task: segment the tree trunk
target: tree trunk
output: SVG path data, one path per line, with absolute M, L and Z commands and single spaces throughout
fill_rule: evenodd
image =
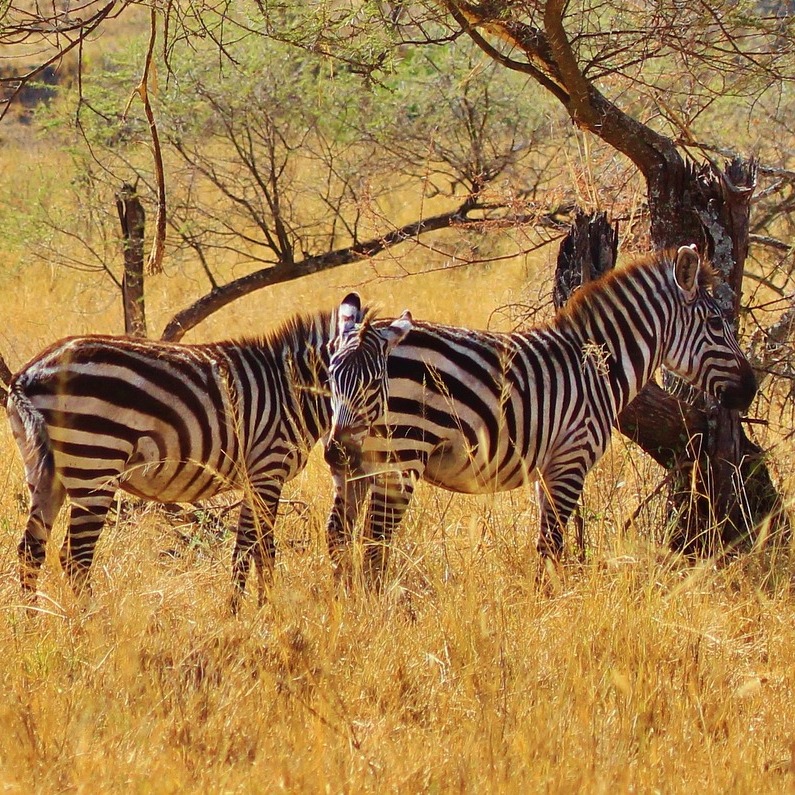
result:
M 712 554 L 731 548 L 748 547 L 759 539 L 759 529 L 788 538 L 789 532 L 782 500 L 773 484 L 761 450 L 746 437 L 737 412 L 730 412 L 701 397 L 693 404 L 650 382 L 617 419 L 617 428 L 672 473 L 669 503 L 672 515 L 671 546 L 678 551 Z M 579 213 L 559 251 L 553 294 L 556 309 L 562 306 L 576 287 L 610 269 L 615 263 L 618 236 L 617 227 L 611 227 L 604 212 L 588 217 Z M 740 293 L 741 274 L 734 270 L 737 288 L 730 296 Z M 730 228 L 747 230 L 747 224 L 735 224 Z M 736 208 L 729 207 L 727 213 L 736 216 Z M 731 251 L 743 250 L 739 242 Z M 737 302 L 732 301 L 731 309 L 736 313 Z
M 788 538 L 789 528 L 782 499 L 773 484 L 761 450 L 746 437 L 739 413 L 722 409 L 713 399 L 700 395 L 689 400 L 706 421 L 706 432 L 700 434 L 679 461 L 678 477 L 673 478 L 670 499 L 679 519 L 671 539 L 672 546 L 683 551 L 713 554 L 724 549 L 753 544 L 757 539 L 758 529 L 764 526 Z M 735 159 L 720 170 L 710 163 L 698 168 L 684 161 L 674 162 L 650 184 L 650 210 L 657 223 L 653 225 L 653 243 L 659 248 L 695 242 L 706 252 L 719 275 L 714 294 L 726 317 L 738 328 L 745 260 L 747 256 L 751 200 L 756 182 L 756 162 Z M 701 241 L 682 240 L 682 226 L 692 228 L 697 222 L 703 236 Z M 667 197 L 664 204 L 653 206 L 652 195 Z M 682 390 L 666 379 L 675 393 Z
M 134 187 L 125 182 L 115 197 L 122 233 L 124 260 L 124 273 L 122 283 L 122 291 L 125 333 L 134 336 L 147 337 L 144 296 L 144 258 L 143 253 L 144 245 L 145 213 Z

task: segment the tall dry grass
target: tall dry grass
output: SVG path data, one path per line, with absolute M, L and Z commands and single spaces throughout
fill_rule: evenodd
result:
M 0 650 L 0 778 L 9 792 L 493 791 L 518 792 L 784 792 L 795 784 L 795 629 L 789 553 L 751 555 L 719 566 L 673 559 L 664 552 L 665 511 L 657 499 L 630 520 L 661 474 L 620 440 L 588 479 L 584 505 L 590 552 L 586 564 L 567 567 L 559 584 L 542 592 L 536 585 L 533 547 L 538 515 L 528 489 L 492 497 L 468 498 L 421 486 L 397 541 L 385 595 L 337 591 L 324 553 L 323 528 L 332 488 L 320 455 L 284 494 L 300 504 L 278 522 L 279 567 L 267 606 L 258 612 L 251 594 L 238 621 L 227 614 L 231 537 L 213 526 L 180 523 L 151 506 L 138 506 L 110 518 L 93 572 L 94 595 L 86 605 L 77 603 L 59 571 L 56 552 L 65 528 L 60 519 L 40 585 L 43 594 L 34 612 L 21 604 L 16 576 L 16 547 L 24 519 L 23 475 L 5 426 L 0 443 Z
M 401 791 L 692 792 L 784 792 L 792 786 L 795 768 L 792 722 L 795 638 L 788 559 L 742 558 L 720 568 L 670 559 L 648 540 L 655 532 L 642 521 L 623 537 L 606 522 L 592 521 L 599 549 L 585 564 L 567 569 L 557 587 L 541 593 L 533 575 L 534 505 L 520 492 L 493 499 L 463 499 L 422 488 L 398 541 L 386 594 L 338 593 L 321 548 L 327 478 L 318 459 L 289 491 L 309 503 L 307 514 L 286 516 L 280 523 L 280 564 L 267 606 L 258 612 L 251 597 L 238 621 L 226 613 L 230 543 L 210 534 L 183 541 L 157 511 L 144 507 L 107 527 L 94 573 L 94 596 L 86 606 L 76 604 L 54 563 L 47 564 L 37 613 L 21 607 L 14 572 L 20 510 L 13 497 L 19 479 L 5 444 L 1 469 L 10 487 L 0 509 L 2 537 L 0 726 L 0 777 L 9 791 L 208 791 Z M 593 503 L 601 487 L 598 473 L 587 497 Z
M 718 564 L 677 559 L 665 553 L 665 511 L 660 499 L 644 502 L 660 478 L 659 470 L 619 440 L 589 478 L 583 507 L 590 551 L 585 564 L 569 566 L 552 588 L 537 588 L 533 551 L 538 515 L 528 489 L 494 497 L 462 497 L 421 486 L 397 538 L 385 594 L 337 591 L 324 553 L 323 530 L 332 488 L 319 455 L 284 494 L 299 505 L 278 522 L 279 566 L 267 605 L 258 612 L 250 595 L 239 620 L 228 615 L 231 537 L 212 524 L 184 524 L 149 506 L 133 506 L 111 517 L 99 547 L 90 601 L 77 603 L 56 564 L 65 518 L 56 527 L 35 611 L 20 603 L 15 556 L 27 504 L 21 466 L 5 425 L 0 431 L 0 781 L 8 792 L 649 792 L 758 793 L 791 791 L 795 785 L 795 632 L 790 551 L 760 552 Z M 418 316 L 483 326 L 495 307 L 521 296 L 526 280 L 548 279 L 551 251 L 536 261 L 408 279 L 377 278 L 372 265 L 351 267 L 251 296 L 214 317 L 190 336 L 205 339 L 265 331 L 299 308 L 333 305 L 352 286 L 393 315 L 407 306 Z M 118 302 L 114 292 L 83 276 L 20 263 L 24 252 L 10 252 L 2 277 L 0 345 L 14 366 L 65 333 L 118 330 Z M 185 283 L 169 272 L 149 280 L 147 296 L 155 326 L 185 304 Z M 791 446 L 777 447 L 779 472 L 791 469 Z M 13 161 L 16 176 L 41 166 Z

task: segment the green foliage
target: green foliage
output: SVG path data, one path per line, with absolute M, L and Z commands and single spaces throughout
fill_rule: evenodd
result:
M 543 102 L 534 102 L 525 77 L 502 70 L 464 38 L 425 49 L 404 48 L 379 62 L 377 81 L 336 50 L 334 58 L 287 35 L 265 38 L 251 25 L 245 34 L 226 44 L 220 60 L 215 40 L 192 40 L 189 46 L 171 45 L 151 73 L 149 91 L 167 161 L 170 223 L 179 240 L 213 259 L 212 252 L 229 251 L 264 262 L 289 261 L 301 255 L 323 253 L 393 225 L 387 204 L 396 189 L 421 182 L 427 194 L 456 198 L 480 191 L 501 176 L 517 195 L 537 173 L 528 163 L 547 124 Z M 97 159 L 111 176 L 109 187 L 130 180 L 129 168 L 150 184 L 149 131 L 139 100 L 131 93 L 140 78 L 146 40 L 130 38 L 125 47 L 96 66 L 79 108 L 61 109 L 60 122 L 66 124 L 75 112 L 92 151 L 79 170 L 94 173 Z M 289 23 L 298 25 L 302 11 Z
M 379 82 L 372 82 L 337 60 L 275 41 L 248 38 L 234 51 L 235 65 L 220 68 L 208 58 L 172 58 L 168 87 L 161 96 L 162 111 L 167 120 L 169 133 L 193 138 L 228 134 L 230 125 L 247 115 L 250 128 L 256 115 L 270 117 L 286 146 L 300 144 L 310 131 L 341 148 L 363 143 L 380 151 L 381 158 L 394 149 L 387 170 L 415 170 L 429 160 L 445 160 L 471 182 L 492 178 L 494 173 L 523 155 L 544 119 L 545 106 L 525 76 L 506 73 L 464 39 L 430 49 L 408 48 L 391 59 Z
M 261 31 L 270 39 L 288 44 L 293 48 L 322 57 L 330 57 L 336 62 L 365 77 L 377 79 L 381 73 L 390 71 L 397 41 L 397 29 L 388 22 L 383 3 L 366 0 L 362 2 L 342 3 L 326 0 L 310 3 L 297 3 L 288 1 L 283 2 L 259 4 L 255 16 L 262 24 Z
M 528 156 L 543 147 L 540 140 L 550 109 L 549 101 L 526 76 L 504 70 L 478 50 L 467 40 L 459 39 L 448 44 L 431 48 L 408 49 L 385 81 L 377 100 L 377 111 L 367 122 L 366 132 L 385 147 L 396 147 L 401 160 L 420 174 L 432 163 L 444 166 L 444 174 L 452 183 L 463 182 L 468 191 L 477 190 L 501 175 L 511 176 L 511 169 L 519 165 L 528 169 Z M 521 180 L 514 170 L 512 176 Z
M 108 149 L 144 140 L 148 134 L 145 122 L 133 100 L 134 91 L 141 77 L 143 55 L 147 41 L 141 34 L 125 36 L 116 49 L 98 58 L 91 59 L 82 86 L 82 94 L 75 90 L 61 92 L 60 101 L 38 109 L 36 118 L 38 124 L 51 140 L 57 135 L 60 144 L 75 152 L 82 152 L 86 144 Z

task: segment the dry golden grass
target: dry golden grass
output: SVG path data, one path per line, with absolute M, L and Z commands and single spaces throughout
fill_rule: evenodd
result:
M 542 594 L 535 585 L 533 551 L 537 514 L 528 489 L 490 498 L 465 498 L 422 486 L 396 543 L 386 594 L 337 593 L 323 550 L 323 530 L 331 489 L 319 455 L 285 495 L 306 502 L 306 512 L 287 515 L 279 522 L 280 562 L 268 605 L 258 612 L 250 596 L 238 621 L 227 614 L 231 541 L 195 527 L 177 528 L 193 536 L 192 543 L 181 541 L 172 523 L 150 505 L 108 523 L 93 572 L 94 596 L 85 607 L 76 603 L 62 577 L 55 554 L 65 527 L 61 518 L 41 582 L 40 611 L 25 609 L 19 601 L 15 551 L 24 518 L 23 472 L 5 427 L 0 440 L 0 533 L 0 646 L 3 656 L 0 693 L 0 779 L 11 792 L 485 791 L 612 792 L 783 792 L 795 785 L 795 738 L 791 718 L 795 705 L 795 631 L 790 560 L 751 556 L 722 567 L 672 560 L 661 551 L 664 511 L 653 502 L 626 533 L 620 532 L 659 474 L 619 440 L 588 481 L 584 508 L 592 553 L 584 566 L 567 569 L 559 586 Z M 412 281 L 384 288 L 410 297 Z M 387 297 L 383 303 L 395 311 L 403 304 Z
M 227 615 L 231 539 L 194 526 L 180 528 L 149 505 L 108 522 L 93 572 L 94 595 L 86 605 L 77 604 L 61 576 L 56 553 L 65 525 L 60 518 L 40 584 L 43 593 L 34 612 L 20 604 L 15 557 L 27 502 L 19 459 L 4 425 L 0 430 L 0 724 L 0 781 L 8 792 L 575 792 L 790 792 L 795 786 L 795 629 L 790 552 L 751 555 L 720 566 L 676 560 L 664 553 L 664 511 L 658 500 L 645 507 L 628 530 L 623 527 L 660 478 L 654 467 L 619 440 L 587 481 L 585 513 L 591 553 L 585 565 L 567 567 L 559 584 L 543 592 L 536 587 L 533 551 L 538 515 L 528 489 L 490 498 L 468 498 L 421 486 L 397 541 L 385 595 L 337 592 L 323 550 L 323 530 L 332 488 L 319 455 L 285 493 L 307 505 L 279 521 L 280 562 L 268 605 L 258 612 L 250 596 L 238 620 Z M 352 286 L 393 315 L 407 305 L 417 316 L 484 326 L 493 308 L 519 296 L 525 278 L 548 272 L 546 254 L 539 260 L 402 280 L 374 280 L 372 265 L 351 267 L 251 296 L 214 317 L 190 336 L 197 340 L 264 331 L 298 309 L 332 305 Z M 30 266 L 2 275 L 0 346 L 13 367 L 68 332 L 114 330 L 119 318 L 116 296 L 78 277 Z M 169 273 L 150 279 L 147 296 L 155 329 L 185 303 L 186 285 Z M 778 449 L 780 471 L 791 466 L 791 447 Z
M 226 614 L 230 544 L 209 536 L 184 546 L 157 511 L 141 509 L 105 533 L 94 574 L 95 595 L 84 609 L 75 603 L 56 567 L 47 562 L 38 613 L 20 606 L 15 575 L 15 547 L 21 515 L 14 499 L 20 480 L 8 451 L 1 463 L 9 496 L 0 509 L 3 532 L 0 640 L 4 660 L 0 698 L 0 775 L 8 791 L 208 791 L 542 791 L 783 792 L 792 786 L 795 769 L 792 723 L 795 644 L 788 560 L 778 561 L 772 578 L 762 557 L 745 558 L 721 569 L 669 560 L 647 540 L 653 529 L 642 525 L 623 539 L 596 521 L 600 549 L 585 566 L 567 569 L 558 588 L 540 594 L 531 573 L 535 508 L 523 492 L 492 499 L 463 499 L 423 488 L 400 536 L 386 593 L 379 598 L 360 591 L 337 593 L 320 544 L 328 487 L 319 459 L 289 491 L 309 501 L 308 514 L 287 516 L 280 524 L 281 561 L 269 604 L 259 612 L 250 598 L 238 621 Z M 600 475 L 595 476 L 589 500 L 598 498 Z M 179 558 L 162 554 L 177 547 Z

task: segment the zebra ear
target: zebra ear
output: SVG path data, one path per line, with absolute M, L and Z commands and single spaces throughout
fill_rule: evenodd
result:
M 350 292 L 343 300 L 340 305 L 338 312 L 338 322 L 337 327 L 338 335 L 342 336 L 350 332 L 362 319 L 361 302 L 359 295 L 355 292 Z
M 386 350 L 388 352 L 402 341 L 413 327 L 413 319 L 411 313 L 405 309 L 401 316 L 383 330 L 383 336 L 386 341 Z
M 691 301 L 695 298 L 698 287 L 698 279 L 700 268 L 700 260 L 695 244 L 687 246 L 681 246 L 677 252 L 674 269 L 677 283 L 684 293 L 686 300 Z

